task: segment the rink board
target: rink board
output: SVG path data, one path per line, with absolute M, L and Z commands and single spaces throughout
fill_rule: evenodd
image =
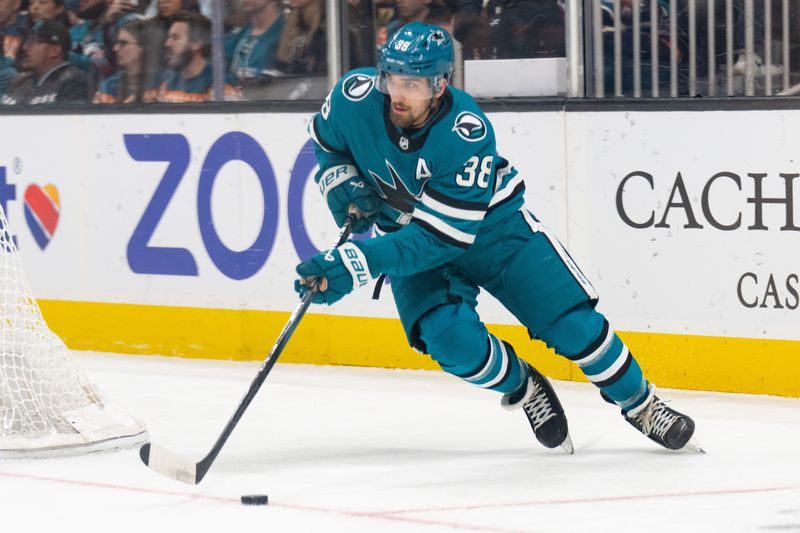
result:
M 269 349 L 297 301 L 291 285 L 295 263 L 328 244 L 337 231 L 311 180 L 316 164 L 305 131 L 307 113 L 251 114 L 229 115 L 6 116 L 0 146 L 0 195 L 21 252 L 24 268 L 50 326 L 75 349 L 239 359 L 260 359 Z M 662 386 L 800 396 L 799 233 L 800 171 L 792 141 L 800 135 L 800 111 L 545 112 L 491 113 L 500 151 L 526 178 L 529 206 L 564 242 L 601 295 L 600 307 L 630 346 L 651 379 Z M 388 287 L 376 303 L 365 290 L 328 309 L 313 307 L 285 351 L 282 361 L 434 369 L 434 363 L 406 347 Z M 488 324 L 552 377 L 582 380 L 579 370 L 528 339 L 524 329 L 493 299 L 482 296 L 479 311 Z M 52 156 L 39 156 L 45 146 Z

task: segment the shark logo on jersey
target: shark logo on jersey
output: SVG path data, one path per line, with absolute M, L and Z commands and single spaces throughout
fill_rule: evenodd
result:
M 374 77 L 361 74 L 353 74 L 343 82 L 342 91 L 346 98 L 354 102 L 362 100 L 367 96 L 373 87 L 375 82 Z
M 487 128 L 485 123 L 480 117 L 473 113 L 469 112 L 462 112 L 457 117 L 453 129 L 460 137 L 469 142 L 475 142 L 483 139 L 487 133 Z
M 409 215 L 414 209 L 421 195 L 414 195 L 404 184 L 395 168 L 386 160 L 385 162 L 390 174 L 390 182 L 386 182 L 375 172 L 368 170 L 376 184 L 379 191 L 380 196 L 385 199 L 386 203 L 393 208 L 402 214 L 397 220 L 402 224 L 401 220 L 405 220 L 407 224 L 408 217 L 402 217 L 403 214 Z

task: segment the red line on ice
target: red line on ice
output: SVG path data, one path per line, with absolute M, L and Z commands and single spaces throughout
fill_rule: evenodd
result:
M 621 502 L 654 499 L 661 499 L 706 496 L 718 496 L 800 490 L 800 486 L 787 486 L 783 487 L 772 487 L 686 492 L 616 496 L 589 498 L 562 499 L 544 500 L 533 500 L 507 503 L 483 504 L 464 506 L 420 508 L 380 512 L 376 513 L 384 516 L 397 514 L 477 510 L 498 508 L 555 505 L 604 503 L 617 501 Z
M 351 517 L 398 522 L 413 523 L 422 525 L 445 526 L 455 529 L 501 533 L 524 533 L 517 530 L 503 529 L 469 525 L 439 520 L 420 519 L 412 517 L 391 516 L 380 512 L 365 512 L 330 509 L 291 504 L 270 502 L 269 507 L 277 507 L 287 509 L 319 513 L 334 514 Z M 240 504 L 240 498 L 173 491 L 87 481 L 64 479 L 42 476 L 23 474 L 0 472 L 0 477 L 14 478 L 35 481 L 40 481 L 93 488 L 99 488 L 146 494 L 185 497 L 200 500 L 208 500 L 226 503 Z

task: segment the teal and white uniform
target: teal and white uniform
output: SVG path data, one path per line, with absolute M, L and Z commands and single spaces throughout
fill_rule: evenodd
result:
M 449 86 L 432 117 L 423 128 L 415 131 L 400 130 L 389 121 L 389 97 L 376 89 L 376 68 L 354 69 L 342 78 L 308 126 L 316 145 L 320 170 L 317 181 L 334 165 L 351 164 L 383 200 L 376 222 L 378 236 L 357 243 L 367 259 L 372 276 L 389 275 L 396 305 L 410 345 L 433 356 L 443 369 L 479 386 L 506 393 L 519 389 L 528 373 L 511 348 L 488 332 L 476 311 L 476 297 L 481 287 L 491 293 L 527 327 L 532 337 L 543 340 L 558 353 L 576 361 L 591 380 L 624 409 L 630 409 L 645 400 L 648 386 L 638 365 L 595 307 L 597 294 L 562 246 L 524 206 L 524 177 L 497 152 L 493 127 L 470 95 Z

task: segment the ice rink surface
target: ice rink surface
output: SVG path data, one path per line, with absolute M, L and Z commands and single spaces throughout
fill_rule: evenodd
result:
M 443 373 L 277 364 L 203 482 L 193 487 L 160 476 L 142 465 L 135 450 L 68 458 L 0 462 L 0 503 L 3 532 L 103 531 L 244 533 L 249 532 L 435 532 L 444 531 L 529 532 L 680 532 L 800 531 L 800 399 L 666 390 L 659 393 L 695 419 L 706 455 L 666 452 L 635 431 L 588 383 L 553 382 L 568 415 L 575 455 L 544 449 L 536 442 L 523 413 L 502 411 L 498 394 L 471 387 Z M 205 455 L 236 408 L 259 364 L 76 352 L 77 361 L 111 401 L 134 412 L 148 424 L 152 440 L 196 461 Z M 242 494 L 269 494 L 268 506 L 243 506 L 239 499 Z

